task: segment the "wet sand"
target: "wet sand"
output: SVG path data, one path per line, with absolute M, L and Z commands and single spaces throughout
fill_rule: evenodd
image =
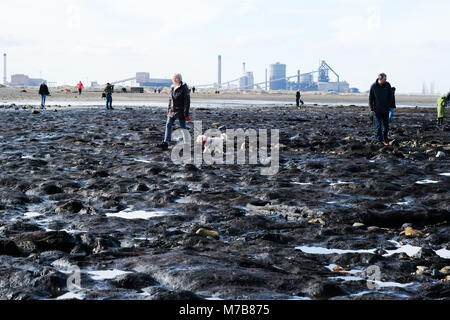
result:
M 295 92 L 281 91 L 271 91 L 267 92 L 260 90 L 249 91 L 229 90 L 221 90 L 219 94 L 215 94 L 213 90 L 197 90 L 196 93 L 191 95 L 193 102 L 209 100 L 250 100 L 265 101 L 269 102 L 274 101 L 295 104 Z M 337 104 L 335 103 L 362 105 L 368 105 L 368 94 L 363 93 L 359 94 L 338 94 L 318 92 L 306 92 L 302 94 L 302 99 L 308 104 Z M 78 95 L 77 91 L 73 88 L 68 88 L 71 93 L 66 93 L 65 88 L 61 87 L 51 88 L 50 89 L 51 96 L 47 98 L 47 103 L 51 105 L 58 101 L 82 102 L 91 101 L 102 101 L 101 97 L 102 89 L 95 89 L 89 88 L 84 90 L 82 95 Z M 17 103 L 21 101 L 35 101 L 40 104 L 37 87 L 16 88 L 10 88 L 0 88 L 0 103 Z M 118 88 L 113 97 L 115 101 L 149 101 L 167 103 L 169 90 L 166 88 L 159 94 L 155 94 L 150 88 L 146 88 L 144 94 L 136 93 L 122 93 Z M 435 106 L 438 96 L 408 95 L 402 95 L 400 94 L 396 96 L 397 104 L 403 105 L 420 106 Z M 130 91 L 129 86 L 126 90 Z
M 445 267 L 450 265 L 450 228 L 449 223 L 450 195 L 449 126 L 436 128 L 434 109 L 398 109 L 392 125 L 392 146 L 384 147 L 373 144 L 374 129 L 368 118 L 366 108 L 351 107 L 305 108 L 265 106 L 251 108 L 193 108 L 192 119 L 203 121 L 203 128 L 225 128 L 280 129 L 280 172 L 272 177 L 260 176 L 260 166 L 243 165 L 177 166 L 171 162 L 170 152 L 158 150 L 155 146 L 163 138 L 165 114 L 160 108 L 120 108 L 111 112 L 97 108 L 33 109 L 0 109 L 0 299 L 372 299 L 440 299 L 449 297 L 450 287 Z M 80 271 L 81 289 L 67 287 L 67 279 Z M 218 231 L 219 239 L 196 233 L 199 228 Z M 380 272 L 375 282 L 371 272 L 374 268 Z M 435 157 L 439 152 L 444 152 L 446 157 Z

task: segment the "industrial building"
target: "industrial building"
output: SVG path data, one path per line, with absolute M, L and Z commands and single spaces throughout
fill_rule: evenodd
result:
M 168 79 L 150 78 L 150 73 L 146 72 L 136 72 L 136 76 L 134 77 L 121 80 L 113 82 L 110 83 L 114 85 L 122 83 L 131 82 L 135 82 L 139 84 L 139 86 L 146 87 L 170 87 L 172 84 L 172 80 Z
M 11 79 L 10 83 L 7 83 L 11 86 L 40 86 L 45 80 L 41 78 L 31 78 L 27 75 L 21 74 L 13 74 L 15 75 L 11 75 Z
M 286 90 L 287 88 L 286 69 L 286 65 L 278 62 L 270 65 L 269 68 L 270 90 Z
M 254 77 L 253 72 L 247 72 L 246 69 L 246 65 L 244 61 L 243 66 L 243 74 L 239 79 L 239 88 L 242 90 L 253 90 L 254 88 Z

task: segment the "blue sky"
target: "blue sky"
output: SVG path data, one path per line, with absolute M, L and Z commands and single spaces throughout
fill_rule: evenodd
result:
M 277 61 L 287 64 L 288 74 L 295 74 L 297 69 L 305 72 L 317 69 L 320 60 L 324 59 L 352 86 L 367 90 L 379 72 L 387 73 L 390 81 L 401 92 L 421 92 L 423 82 L 434 82 L 438 92 L 450 91 L 450 65 L 447 60 L 450 52 L 449 22 L 450 2 L 442 0 L 419 1 L 393 0 L 320 0 L 316 1 L 264 0 L 181 1 L 95 0 L 17 0 L 2 3 L 2 18 L 0 22 L 0 52 L 7 52 L 9 56 L 8 73 L 26 73 L 33 77 L 43 76 L 50 81 L 72 84 L 80 80 L 105 82 L 131 77 L 137 71 L 147 71 L 154 77 L 168 77 L 175 72 L 181 72 L 189 84 L 215 83 L 217 76 L 217 54 L 223 55 L 223 81 L 234 79 L 240 75 L 243 61 L 247 63 L 247 70 L 254 72 L 256 81 L 263 81 L 265 67 Z

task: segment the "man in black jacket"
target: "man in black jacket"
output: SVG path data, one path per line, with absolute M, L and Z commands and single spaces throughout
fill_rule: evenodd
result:
M 46 97 L 50 94 L 49 91 L 48 87 L 45 82 L 42 82 L 39 89 L 39 93 L 41 96 L 41 106 L 44 107 L 46 102 Z
M 303 107 L 304 103 L 301 99 L 301 93 L 299 89 L 296 93 L 296 106 L 298 107 L 300 106 L 300 102 Z
M 104 92 L 103 92 L 106 98 L 106 109 L 109 110 L 113 110 L 112 103 L 112 95 L 114 90 L 114 86 L 109 83 L 107 83 L 104 89 Z
M 391 86 L 387 80 L 387 74 L 381 73 L 375 83 L 371 87 L 370 91 L 369 100 L 370 109 L 372 113 L 375 117 L 376 127 L 376 138 L 379 143 L 383 143 L 385 146 L 389 145 L 388 141 L 389 123 L 389 115 L 390 109 L 393 104 L 393 92 Z
M 174 123 L 178 118 L 181 129 L 186 129 L 186 121 L 190 121 L 189 113 L 190 105 L 190 95 L 188 86 L 182 82 L 182 78 L 181 74 L 175 74 L 172 79 L 173 84 L 170 90 L 170 97 L 168 109 L 166 126 L 164 142 L 157 146 L 166 150 L 171 139 L 172 133 L 172 128 Z

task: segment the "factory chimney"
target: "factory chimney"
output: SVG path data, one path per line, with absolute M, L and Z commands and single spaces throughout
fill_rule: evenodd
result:
M 222 86 L 222 57 L 220 54 L 218 57 L 218 88 L 221 88 Z
M 265 91 L 269 90 L 268 89 L 268 71 L 266 67 L 265 72 Z
M 3 84 L 6 85 L 7 85 L 7 54 L 5 53 L 3 54 L 4 62 L 4 69 Z

